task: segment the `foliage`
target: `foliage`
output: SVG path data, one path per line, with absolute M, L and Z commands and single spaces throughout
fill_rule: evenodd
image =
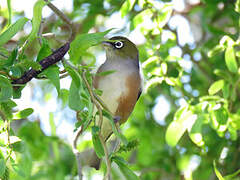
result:
M 92 135 L 92 140 L 81 138 L 76 148 L 83 153 L 93 147 L 100 158 L 104 156 L 104 148 L 99 137 L 99 128 L 94 124 L 95 113 L 91 95 L 83 78 L 84 73 L 89 84 L 91 85 L 96 59 L 102 50 L 99 45 L 104 38 L 118 29 L 105 29 L 106 22 L 117 14 L 125 20 L 124 28 L 119 30 L 118 34 L 126 36 L 135 32 L 144 38 L 144 43 L 138 45 L 145 81 L 144 91 L 127 123 L 123 130 L 124 136 L 116 130 L 112 117 L 107 112 L 102 111 L 112 124 L 115 136 L 120 139 L 122 143 L 119 149 L 109 155 L 112 165 L 112 171 L 113 179 L 184 179 L 188 180 L 195 179 L 203 180 L 208 179 L 239 179 L 240 159 L 239 151 L 240 107 L 240 75 L 239 61 L 240 55 L 239 24 L 240 0 L 214 0 L 188 1 L 184 2 L 184 9 L 180 10 L 174 6 L 175 1 L 165 0 L 99 0 L 95 1 L 79 0 L 73 0 L 73 12 L 64 12 L 76 26 L 77 35 L 70 47 L 69 56 L 65 56 L 65 60 L 50 67 L 38 75 L 38 80 L 30 85 L 14 85 L 10 82 L 20 77 L 31 68 L 38 70 L 42 69 L 38 62 L 49 55 L 69 38 L 69 28 L 63 20 L 55 15 L 42 18 L 42 10 L 49 4 L 43 0 L 38 0 L 32 8 L 33 16 L 30 20 L 21 12 L 16 12 L 12 6 L 10 0 L 6 0 L 7 7 L 0 9 L 0 166 L 0 179 L 22 180 L 31 179 L 72 179 L 77 178 L 77 161 L 72 150 L 70 142 L 64 140 L 59 132 L 56 113 L 49 113 L 49 120 L 36 117 L 38 109 L 34 107 L 18 108 L 17 99 L 24 101 L 24 90 L 28 88 L 35 92 L 32 100 L 44 105 L 56 101 L 63 121 L 75 122 L 75 131 L 81 126 L 85 133 Z M 163 97 L 171 107 L 161 123 L 157 119 L 162 116 L 162 109 L 157 109 L 158 116 L 153 110 L 164 102 L 158 101 L 159 97 Z M 89 168 L 83 168 L 85 178 L 92 179 L 98 173 L 94 170 Z M 48 135 L 43 129 L 43 121 L 48 121 L 51 131 Z M 62 88 L 63 81 L 70 81 L 68 88 Z M 106 170 L 106 166 L 103 162 L 100 171 L 102 175 Z M 69 114 L 76 113 L 77 117 L 69 118 Z M 192 41 L 184 42 L 188 37 L 193 37 Z M 139 37 L 133 36 L 132 42 L 137 41 Z M 31 23 L 31 31 L 25 31 Z M 192 29 L 186 36 L 187 27 Z M 94 90 L 95 94 L 101 94 L 99 90 Z

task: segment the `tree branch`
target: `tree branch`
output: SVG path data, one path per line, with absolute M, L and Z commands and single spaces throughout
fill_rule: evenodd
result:
M 83 130 L 83 126 L 79 127 L 74 138 L 73 143 L 73 153 L 74 153 L 76 157 L 77 163 L 78 174 L 79 180 L 82 180 L 83 175 L 82 173 L 82 169 L 81 160 L 80 153 L 77 149 L 77 141 Z
M 31 81 L 31 79 L 35 77 L 50 66 L 56 63 L 62 59 L 69 49 L 70 47 L 70 43 L 68 42 L 61 47 L 55 51 L 49 56 L 40 61 L 39 63 L 42 67 L 42 69 L 40 70 L 36 70 L 31 68 L 31 69 L 24 74 L 24 75 L 17 79 L 12 82 L 12 84 L 25 84 L 30 81 Z
M 48 0 L 44 0 L 46 3 L 47 1 L 47 6 L 57 15 L 61 18 L 63 22 L 65 22 L 68 26 L 71 32 L 69 39 L 69 43 L 70 42 L 75 38 L 76 34 L 76 29 L 74 23 L 61 11 Z

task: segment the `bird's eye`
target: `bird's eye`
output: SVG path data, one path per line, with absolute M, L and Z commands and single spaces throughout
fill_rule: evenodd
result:
M 122 43 L 124 42 L 118 41 L 114 43 L 114 46 L 118 49 L 122 48 L 124 44 Z

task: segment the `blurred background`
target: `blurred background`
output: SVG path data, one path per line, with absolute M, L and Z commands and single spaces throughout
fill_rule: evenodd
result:
M 232 179 L 240 179 L 235 173 L 240 167 L 240 145 L 238 137 L 240 127 L 239 94 L 239 72 L 238 68 L 239 60 L 239 14 L 240 2 L 233 0 L 107 0 L 89 1 L 85 0 L 53 0 L 52 3 L 66 14 L 76 25 L 78 34 L 101 32 L 114 28 L 106 37 L 118 35 L 125 36 L 137 45 L 139 49 L 144 79 L 144 91 L 127 123 L 122 126 L 122 132 L 131 141 L 138 141 L 137 146 L 130 151 L 124 151 L 119 154 L 128 162 L 128 166 L 140 179 L 149 180 L 168 180 L 185 179 L 210 180 L 217 179 L 216 172 L 225 176 L 230 174 Z M 70 76 L 60 79 L 61 96 L 51 81 L 35 79 L 28 83 L 22 91 L 20 99 L 13 99 L 17 105 L 16 111 L 31 107 L 35 111 L 27 118 L 20 119 L 11 123 L 13 132 L 20 140 L 13 144 L 14 156 L 11 161 L 14 161 L 9 168 L 9 176 L 11 180 L 18 179 L 77 179 L 77 168 L 75 158 L 71 148 L 77 121 L 75 112 L 68 107 L 68 97 L 71 80 Z M 63 21 L 46 6 L 43 6 L 41 30 L 43 37 L 48 40 L 51 49 L 56 49 L 66 42 L 69 35 L 69 29 Z M 32 20 L 35 0 L 11 0 L 12 22 L 16 22 L 21 16 Z M 22 45 L 33 28 L 29 20 L 22 29 L 0 49 L 1 54 L 5 49 L 9 52 Z M 93 73 L 105 59 L 105 54 L 101 45 L 88 48 L 88 54 L 83 57 L 85 63 L 89 64 L 94 62 Z M 3 0 L 0 3 L 0 32 L 4 32 L 9 19 L 7 1 Z M 103 162 L 99 172 L 88 167 L 83 167 L 84 179 L 101 179 L 106 168 Z M 92 147 L 92 140 L 90 131 L 86 131 L 78 140 L 78 150 L 82 152 Z M 24 52 L 28 59 L 35 60 L 41 47 L 36 38 Z M 128 179 L 117 167 L 113 166 L 113 179 Z M 213 166 L 213 161 L 217 163 L 217 168 Z M 3 145 L 0 150 L 5 154 Z M 68 53 L 64 58 L 69 59 Z M 60 70 L 64 67 L 59 64 Z

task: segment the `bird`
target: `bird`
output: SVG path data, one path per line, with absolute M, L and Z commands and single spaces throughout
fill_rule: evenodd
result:
M 139 61 L 139 53 L 137 48 L 135 44 L 125 37 L 121 36 L 115 36 L 107 40 L 102 42 L 103 45 L 106 52 L 106 60 L 98 69 L 96 74 L 93 79 L 93 87 L 102 91 L 102 95 L 100 97 L 107 107 L 111 112 L 114 116 L 114 121 L 120 124 L 125 123 L 132 112 L 136 103 L 140 96 L 142 92 L 142 82 L 141 69 Z M 104 116 L 101 128 L 101 135 L 106 142 L 113 132 L 112 127 L 109 121 Z M 99 169 L 100 165 L 100 159 L 94 154 L 91 158 L 90 162 L 90 166 L 96 168 L 94 169 Z M 109 74 L 104 76 L 98 76 L 98 74 L 104 72 L 113 72 Z

